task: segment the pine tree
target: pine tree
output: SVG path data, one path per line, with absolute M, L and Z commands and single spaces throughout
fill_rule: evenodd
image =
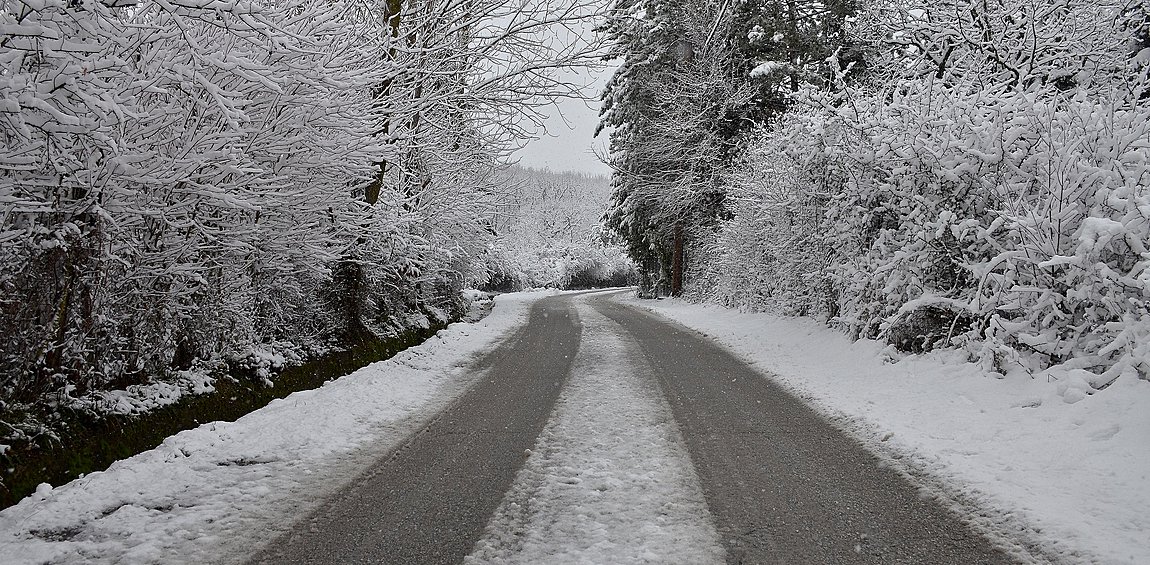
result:
M 684 240 L 692 229 L 715 219 L 722 211 L 722 193 L 716 190 L 725 140 L 719 135 L 728 101 L 739 87 L 737 82 L 727 80 L 725 50 L 712 31 L 725 20 L 711 4 L 672 1 L 638 2 L 623 0 L 617 4 L 603 29 L 615 43 L 612 55 L 623 60 L 604 93 L 601 127 L 611 127 L 611 150 L 614 169 L 612 205 L 606 216 L 607 224 L 627 242 L 629 253 L 641 270 L 643 291 L 677 294 L 681 288 Z
M 614 193 L 606 221 L 622 237 L 643 276 L 643 292 L 678 294 L 682 289 L 687 253 L 712 230 L 717 221 L 729 215 L 725 205 L 725 175 L 739 152 L 742 134 L 782 113 L 790 96 L 803 85 L 829 86 L 840 69 L 827 69 L 826 60 L 846 44 L 843 22 L 856 10 L 852 1 L 814 2 L 756 0 L 716 3 L 699 0 L 618 0 L 602 30 L 614 44 L 610 56 L 622 61 L 604 93 L 600 130 L 610 127 Z M 843 64 L 860 59 L 857 50 L 848 49 Z

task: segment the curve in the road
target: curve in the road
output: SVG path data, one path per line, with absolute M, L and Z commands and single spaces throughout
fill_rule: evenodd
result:
M 365 563 L 436 564 L 459 563 L 469 553 L 526 458 L 550 414 L 569 372 L 579 344 L 580 323 L 568 296 L 542 298 L 531 310 L 529 321 L 508 343 L 477 363 L 476 370 L 485 370 L 484 377 L 453 405 L 364 476 L 250 561 L 254 563 Z

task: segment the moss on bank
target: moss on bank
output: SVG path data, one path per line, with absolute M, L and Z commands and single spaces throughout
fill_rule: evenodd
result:
M 373 337 L 356 346 L 287 368 L 274 379 L 274 386 L 267 387 L 257 379 L 236 375 L 216 379 L 214 392 L 186 397 L 175 403 L 140 415 L 124 416 L 114 415 L 99 417 L 77 411 L 61 414 L 61 424 L 56 432 L 60 441 L 19 443 L 0 456 L 0 470 L 3 474 L 0 489 L 0 509 L 9 507 L 33 492 L 40 483 L 64 484 L 84 474 L 104 470 L 114 462 L 154 448 L 172 435 L 210 421 L 233 421 L 277 399 L 298 391 L 313 389 L 374 362 L 387 359 L 405 349 L 423 342 L 447 325 L 432 323 L 431 327 L 410 329 L 399 335 L 384 339 Z

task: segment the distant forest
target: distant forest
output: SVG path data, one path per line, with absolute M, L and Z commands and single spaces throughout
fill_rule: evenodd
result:
M 507 190 L 498 206 L 497 222 L 492 226 L 497 237 L 491 252 L 490 277 L 484 288 L 491 290 L 517 290 L 530 287 L 583 288 L 632 285 L 636 279 L 635 268 L 610 231 L 603 229 L 601 219 L 611 192 L 610 181 L 607 177 L 515 167 L 508 172 Z

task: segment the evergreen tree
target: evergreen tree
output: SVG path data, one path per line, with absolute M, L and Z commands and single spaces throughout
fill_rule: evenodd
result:
M 698 0 L 618 0 L 602 30 L 614 44 L 609 57 L 622 61 L 603 95 L 601 130 L 610 127 L 614 194 L 605 222 L 626 241 L 632 257 L 642 272 L 643 292 L 678 294 L 682 288 L 685 256 L 727 213 L 724 176 L 739 152 L 741 135 L 758 124 L 767 122 L 785 108 L 788 97 L 805 84 L 826 87 L 834 82 L 825 62 L 845 44 L 844 21 L 856 10 L 853 0 L 814 2 L 763 0 L 715 3 Z M 839 57 L 844 63 L 860 59 L 856 48 Z
M 858 11 L 858 3 L 854 0 L 811 1 L 807 0 L 747 0 L 735 4 L 727 39 L 733 49 L 733 75 L 750 78 L 757 91 L 753 104 L 744 110 L 740 133 L 754 123 L 764 123 L 777 116 L 787 107 L 788 98 L 804 84 L 812 84 L 822 88 L 833 88 L 835 70 L 828 67 L 827 59 L 835 54 L 841 65 L 853 64 L 853 74 L 860 74 L 865 65 L 862 48 L 848 38 L 845 25 L 848 19 Z
M 727 20 L 715 5 L 674 1 L 639 2 L 620 0 L 603 28 L 614 42 L 613 56 L 623 60 L 603 95 L 602 127 L 612 127 L 611 148 L 614 173 L 612 205 L 606 216 L 607 224 L 626 241 L 632 258 L 641 269 L 644 291 L 677 293 L 681 285 L 684 241 L 696 227 L 707 224 L 722 213 L 723 197 L 717 180 L 728 140 L 722 133 L 730 100 L 738 98 L 741 84 L 730 79 L 727 52 L 715 32 Z

